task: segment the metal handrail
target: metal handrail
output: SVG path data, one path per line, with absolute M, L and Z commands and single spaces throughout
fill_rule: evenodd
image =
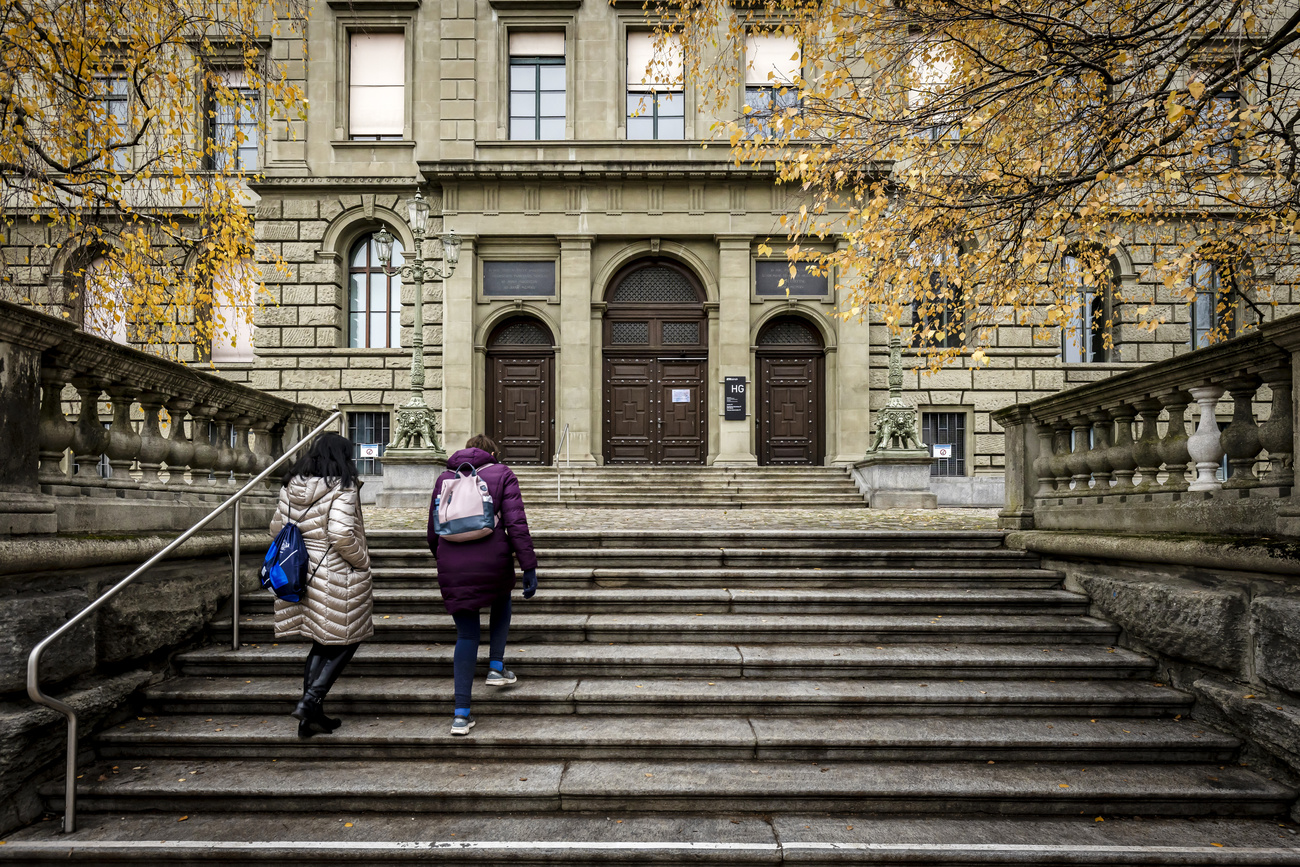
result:
M 240 501 L 249 490 L 262 481 L 315 436 L 342 416 L 336 407 L 334 413 L 205 517 L 191 527 L 68 621 L 36 645 L 29 654 L 27 669 L 27 692 L 32 701 L 62 713 L 68 722 L 65 795 L 64 834 L 75 830 L 75 793 L 78 720 L 75 709 L 65 703 L 44 694 L 40 689 L 39 666 L 41 658 L 48 645 L 76 626 L 154 565 L 233 505 L 233 541 L 232 650 L 239 648 L 240 541 Z
M 562 434 L 561 440 L 557 448 L 554 459 L 557 471 L 557 502 L 562 502 L 561 476 L 559 465 L 559 455 L 562 448 L 565 453 L 565 468 L 569 469 L 570 455 L 568 438 L 570 425 L 566 422 Z

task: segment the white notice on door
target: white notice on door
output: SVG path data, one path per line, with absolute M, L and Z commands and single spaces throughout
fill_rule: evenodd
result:
M 686 389 L 672 389 L 672 403 L 689 403 L 691 399 L 690 388 Z

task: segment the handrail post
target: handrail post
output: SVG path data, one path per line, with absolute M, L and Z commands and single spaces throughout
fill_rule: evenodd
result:
M 233 506 L 232 583 L 232 651 L 238 651 L 240 644 L 240 600 L 241 582 L 240 578 L 241 532 L 241 509 L 242 499 L 237 499 Z

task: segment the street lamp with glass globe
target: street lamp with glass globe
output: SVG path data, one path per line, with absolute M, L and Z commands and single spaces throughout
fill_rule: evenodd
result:
M 394 238 L 387 228 L 382 228 L 375 236 L 382 271 L 389 277 L 400 275 L 402 279 L 413 283 L 415 290 L 414 321 L 411 372 L 411 397 L 397 412 L 396 426 L 388 449 L 426 450 L 434 460 L 446 457 L 438 441 L 433 410 L 424 401 L 423 286 L 426 277 L 448 280 L 454 272 L 460 254 L 460 239 L 450 230 L 437 237 L 441 242 L 445 271 L 424 264 L 424 243 L 428 229 L 429 204 L 418 191 L 408 203 L 410 229 L 415 240 L 413 254 L 409 262 L 396 269 L 391 267 Z

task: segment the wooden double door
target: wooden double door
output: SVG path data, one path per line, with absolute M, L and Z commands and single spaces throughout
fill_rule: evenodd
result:
M 707 394 L 705 386 L 707 359 L 702 357 L 660 357 L 649 355 L 605 357 L 605 459 L 608 464 L 704 464 L 707 454 L 707 431 L 706 422 Z
M 501 460 L 508 464 L 549 464 L 554 450 L 554 353 L 549 332 L 533 320 L 517 319 L 507 323 L 496 331 L 487 351 L 487 385 L 486 432 L 498 445 Z

